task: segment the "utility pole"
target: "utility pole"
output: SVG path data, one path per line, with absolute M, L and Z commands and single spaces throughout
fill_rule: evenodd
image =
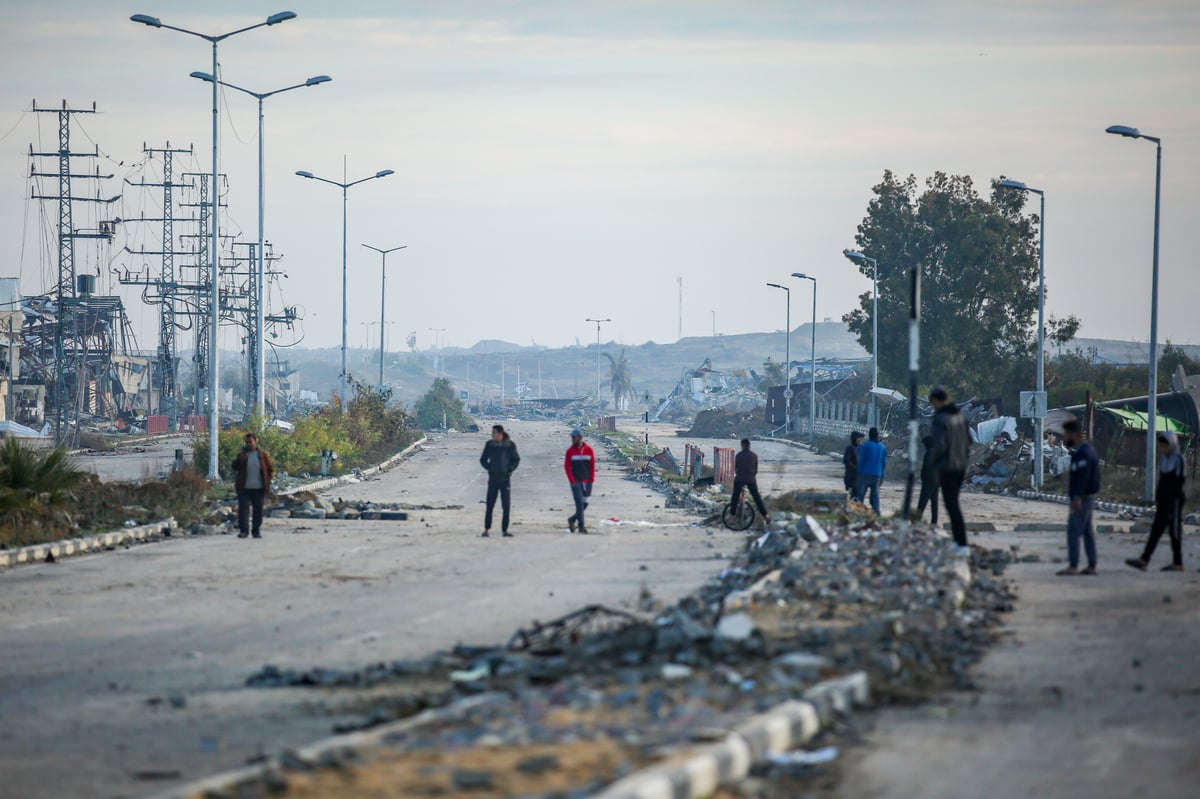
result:
M 611 322 L 611 318 L 597 319 L 589 318 L 584 321 L 596 323 L 596 400 L 598 408 L 600 404 L 601 383 L 600 348 L 601 324 Z M 682 278 L 679 278 L 680 284 L 682 288 Z
M 195 239 L 195 263 L 191 265 L 196 271 L 196 281 L 177 287 L 181 295 L 185 293 L 190 297 L 188 302 L 195 332 L 193 368 L 196 383 L 193 409 L 196 414 L 203 413 L 209 382 L 209 371 L 212 367 L 211 327 L 208 323 L 211 313 L 212 259 L 209 252 L 211 241 L 209 233 L 214 205 L 218 207 L 223 204 L 218 197 L 216 203 L 210 202 L 211 176 L 206 172 L 186 172 L 181 176 L 189 180 L 194 179 L 198 194 L 195 202 L 180 203 L 180 207 L 197 208 L 199 213 L 193 219 L 197 226 L 195 233 L 181 235 L 180 239 Z M 222 172 L 217 178 L 224 181 L 226 177 Z
M 91 173 L 72 173 L 72 158 L 99 158 L 98 146 L 92 153 L 71 152 L 70 141 L 71 117 L 76 114 L 96 114 L 96 104 L 90 109 L 71 109 L 64 100 L 58 109 L 38 108 L 35 101 L 31 109 L 36 113 L 55 113 L 58 117 L 58 150 L 53 152 L 36 152 L 30 147 L 30 158 L 58 158 L 58 169 L 54 172 L 40 172 L 31 164 L 30 177 L 58 178 L 58 193 L 54 195 L 31 194 L 32 199 L 57 201 L 58 207 L 57 236 L 58 240 L 57 279 L 52 293 L 56 301 L 57 315 L 54 351 L 55 375 L 54 386 L 56 443 L 62 445 L 68 441 L 70 420 L 77 410 L 75 401 L 68 406 L 67 364 L 68 348 L 75 354 L 84 351 L 80 344 L 80 332 L 76 325 L 77 292 L 90 295 L 92 279 L 84 292 L 78 292 L 74 255 L 74 241 L 78 238 L 99 238 L 111 240 L 113 232 L 111 223 L 101 223 L 99 232 L 91 233 L 76 232 L 73 223 L 73 206 L 74 202 L 114 203 L 119 197 L 104 199 L 98 195 L 89 197 L 73 195 L 73 179 L 97 180 L 111 179 L 112 175 L 100 175 L 98 167 Z M 76 400 L 81 395 L 75 390 Z
M 141 217 L 126 221 L 149 222 L 161 222 L 161 251 L 134 251 L 126 246 L 125 251 L 133 255 L 161 255 L 161 269 L 157 281 L 152 281 L 147 273 L 145 280 L 121 278 L 122 285 L 140 285 L 157 288 L 157 300 L 160 305 L 158 347 L 159 375 L 159 410 L 169 416 L 169 431 L 178 431 L 178 390 L 176 328 L 176 298 L 178 287 L 174 256 L 189 253 L 174 250 L 175 192 L 187 185 L 173 182 L 175 156 L 182 154 L 193 155 L 193 149 L 172 148 L 167 141 L 165 148 L 149 148 L 144 143 L 143 152 L 152 159 L 157 153 L 163 157 L 162 182 L 133 181 L 125 180 L 128 185 L 149 188 L 163 188 L 163 215 L 159 217 Z

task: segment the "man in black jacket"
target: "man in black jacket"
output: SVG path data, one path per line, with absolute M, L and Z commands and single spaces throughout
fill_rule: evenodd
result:
M 758 490 L 757 483 L 758 460 L 757 456 L 751 449 L 751 443 L 749 439 L 741 439 L 741 450 L 735 457 L 734 465 L 735 473 L 730 508 L 731 514 L 736 516 L 743 489 L 748 490 L 756 507 L 763 518 L 765 524 L 769 523 L 770 519 Z
M 1072 450 L 1069 485 L 1070 511 L 1068 521 L 1068 567 L 1057 572 L 1061 576 L 1081 574 L 1097 575 L 1097 557 L 1093 513 L 1094 504 L 1100 489 L 1100 468 L 1099 457 L 1090 443 L 1083 441 L 1081 423 L 1075 419 L 1063 423 L 1064 443 Z M 1080 542 L 1081 536 L 1089 565 L 1083 571 L 1078 571 Z
M 1184 459 L 1176 434 L 1170 431 L 1157 433 L 1159 480 L 1156 491 L 1156 510 L 1149 537 L 1140 558 L 1127 560 L 1125 564 L 1143 571 L 1147 569 L 1151 557 L 1163 533 L 1169 532 L 1172 550 L 1172 563 L 1164 567 L 1161 571 L 1184 571 L 1182 556 L 1182 534 L 1183 506 L 1186 500 L 1184 489 L 1186 478 Z
M 481 537 L 489 537 L 492 524 L 494 507 L 498 495 L 502 506 L 502 515 L 501 528 L 503 537 L 513 537 L 509 530 L 511 502 L 511 493 L 510 482 L 512 473 L 518 468 L 520 461 L 519 453 L 515 444 L 502 425 L 493 425 L 491 439 L 487 443 L 480 458 L 480 464 L 488 473 L 488 482 L 486 499 L 485 528 Z
M 850 443 L 846 448 L 843 455 L 844 475 L 844 486 L 853 498 L 857 490 L 858 466 L 858 446 L 864 434 L 854 430 L 850 437 Z
M 956 554 L 963 557 L 969 554 L 967 543 L 965 523 L 959 501 L 959 496 L 969 462 L 970 436 L 966 420 L 957 405 L 949 401 L 945 388 L 935 387 L 928 396 L 935 409 L 931 427 L 932 440 L 932 460 L 938 474 L 939 485 L 951 523 L 954 540 L 957 546 Z

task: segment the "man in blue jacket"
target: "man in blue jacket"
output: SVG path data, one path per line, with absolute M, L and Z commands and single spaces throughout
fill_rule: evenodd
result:
M 879 430 L 873 426 L 868 433 L 868 440 L 859 445 L 858 456 L 858 477 L 856 498 L 860 503 L 865 500 L 867 490 L 871 493 L 870 504 L 876 514 L 880 513 L 879 491 L 886 468 L 887 456 L 886 448 L 879 442 Z
M 1082 426 L 1078 420 L 1070 420 L 1063 424 L 1064 442 L 1072 451 L 1070 466 L 1069 495 L 1071 504 L 1068 521 L 1068 552 L 1069 566 L 1057 572 L 1060 576 L 1078 575 L 1097 575 L 1097 556 L 1093 514 L 1094 504 L 1100 489 L 1100 467 L 1098 455 L 1090 443 L 1083 441 Z M 1083 571 L 1078 570 L 1081 536 L 1089 565 Z

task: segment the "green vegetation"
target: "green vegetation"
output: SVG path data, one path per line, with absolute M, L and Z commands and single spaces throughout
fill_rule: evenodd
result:
M 765 391 L 769 388 L 777 386 L 783 385 L 787 379 L 785 364 L 775 361 L 769 356 L 763 363 L 763 372 L 759 386 L 760 390 Z
M 1091 355 L 1080 349 L 1047 362 L 1047 385 L 1050 407 L 1060 407 L 1084 404 L 1089 392 L 1096 401 L 1106 401 L 1146 395 L 1148 375 L 1146 366 L 1127 366 L 1095 361 Z M 1200 375 L 1200 362 L 1187 356 L 1183 349 L 1168 342 L 1160 352 L 1158 375 L 1158 391 L 1165 392 L 1169 389 L 1171 378 L 1178 366 L 1182 366 L 1187 375 Z
M 193 471 L 173 472 L 166 480 L 135 483 L 101 483 L 97 477 L 76 468 L 64 449 L 41 450 L 24 447 L 15 439 L 7 439 L 0 448 L 0 546 L 15 547 L 48 542 L 85 533 L 117 529 L 130 520 L 140 524 L 174 517 L 182 525 L 188 525 L 202 514 L 206 481 Z
M 414 440 L 404 408 L 386 406 L 391 394 L 390 389 L 381 392 L 370 386 L 352 381 L 355 394 L 343 411 L 336 399 L 327 406 L 295 420 L 292 432 L 265 425 L 261 419 L 252 417 L 241 427 L 222 430 L 219 437 L 219 468 L 227 476 L 232 462 L 242 447 L 245 433 L 252 431 L 259 435 L 260 446 L 271 455 L 278 472 L 292 474 L 315 473 L 319 470 L 322 450 L 337 452 L 333 473 L 338 474 L 379 461 L 398 451 Z M 208 435 L 200 434 L 193 442 L 195 468 L 202 474 L 207 472 L 209 461 Z
M 626 350 L 622 349 L 621 353 L 616 358 L 609 352 L 602 353 L 610 365 L 609 385 L 613 393 L 614 407 L 620 408 L 623 399 L 634 400 L 635 394 L 632 385 L 630 365 L 626 355 Z
M 1036 319 L 1038 304 L 1038 217 L 1023 215 L 1026 193 L 993 187 L 989 198 L 981 197 L 969 177 L 935 173 L 920 191 L 915 176 L 899 179 L 888 170 L 875 190 L 855 240 L 861 252 L 878 261 L 879 359 L 882 385 L 907 386 L 907 317 L 910 299 L 909 272 L 916 266 L 922 273 L 922 364 L 929 381 L 947 386 L 956 396 L 1000 397 L 1016 402 L 1018 390 L 1035 385 Z M 870 292 L 862 294 L 859 306 L 843 317 L 864 347 L 872 349 L 872 298 Z M 1077 317 L 1047 321 L 1047 344 L 1068 342 L 1079 329 Z M 863 262 L 857 269 L 870 279 L 872 264 Z
M 441 428 L 443 423 L 448 427 L 463 430 L 473 422 L 467 413 L 463 402 L 457 398 L 452 385 L 447 377 L 439 377 L 434 380 L 429 390 L 419 399 L 414 407 L 415 426 L 425 430 Z

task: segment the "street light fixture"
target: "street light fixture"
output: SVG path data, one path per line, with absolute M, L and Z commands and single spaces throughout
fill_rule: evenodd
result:
M 333 80 L 328 75 L 312 76 L 302 83 L 267 92 L 256 92 L 218 79 L 212 74 L 193 70 L 191 77 L 221 85 L 256 98 L 258 105 L 258 229 L 257 262 L 254 266 L 255 273 L 252 289 L 255 293 L 257 309 L 252 334 L 257 343 L 256 384 L 251 387 L 253 403 L 260 417 L 265 417 L 264 287 L 265 283 L 264 192 L 264 118 L 263 101 L 267 97 L 300 88 L 315 86 Z
M 220 426 L 219 405 L 219 343 L 218 339 L 220 315 L 218 231 L 218 137 L 219 119 L 217 82 L 212 82 L 212 156 L 210 201 L 211 229 L 211 310 L 209 324 L 210 351 L 209 400 L 209 453 L 208 478 L 214 481 L 219 479 L 219 430 Z M 211 43 L 211 75 L 218 78 L 218 43 L 237 34 L 265 26 L 272 26 L 297 17 L 295 12 L 285 11 L 273 14 L 264 21 L 219 35 L 210 35 L 162 23 L 159 18 L 144 14 L 133 14 L 131 21 L 155 28 L 172 30 L 203 39 Z
M 601 323 L 608 323 L 612 321 L 610 318 L 598 319 L 588 318 L 584 321 L 596 323 L 596 398 L 597 406 L 600 407 L 601 375 L 601 367 L 600 362 L 601 354 L 600 349 Z M 616 404 L 616 399 L 614 396 L 614 411 Z
M 815 399 L 816 395 L 815 388 L 815 337 L 817 317 L 816 312 L 817 281 L 815 277 L 799 272 L 795 272 L 791 275 L 796 278 L 813 281 L 813 301 L 811 339 L 812 343 L 810 370 L 810 403 L 809 426 L 809 443 L 815 445 Z
M 1148 401 L 1147 422 L 1145 499 L 1149 501 L 1154 498 L 1154 487 L 1156 452 L 1157 379 L 1157 333 L 1159 266 L 1159 242 L 1162 166 L 1162 146 L 1160 138 L 1141 133 L 1137 128 L 1123 125 L 1113 125 L 1106 128 L 1106 133 L 1133 139 L 1143 139 L 1155 143 L 1156 149 L 1155 196 L 1152 274 Z
M 791 433 L 791 403 L 793 395 L 790 372 L 791 368 L 790 353 L 790 287 L 775 283 L 766 283 L 767 286 L 783 290 L 786 294 L 785 354 L 785 389 L 784 393 L 785 403 L 785 423 L 784 430 L 786 435 Z
M 877 260 L 860 252 L 847 249 L 843 251 L 845 257 L 858 266 L 868 262 L 871 266 L 873 286 L 872 295 L 872 380 L 871 403 L 871 425 L 878 425 L 878 418 L 877 397 L 875 391 L 878 387 L 878 290 L 877 286 L 878 268 Z
M 344 155 L 343 166 L 343 178 L 341 182 L 317 176 L 307 171 L 296 171 L 296 175 L 330 184 L 341 188 L 343 195 L 343 238 L 342 281 L 342 315 L 341 368 L 339 394 L 342 410 L 346 408 L 346 388 L 348 372 L 347 360 L 347 224 L 348 188 L 372 180 L 395 174 L 389 169 L 379 171 L 373 175 L 353 181 L 346 181 L 346 160 Z
M 1039 296 L 1037 338 L 1037 384 L 1036 389 L 1039 395 L 1045 392 L 1044 373 L 1045 329 L 1044 323 L 1045 273 L 1044 231 L 1045 225 L 1045 194 L 1043 190 L 1030 187 L 1019 181 L 1008 179 L 1003 179 L 997 182 L 998 187 L 1036 194 L 1040 199 L 1039 234 Z M 1043 447 L 1044 443 L 1044 417 L 1039 416 L 1034 419 L 1035 431 L 1034 474 L 1035 485 L 1040 489 L 1043 485 L 1044 473 Z
M 407 245 L 384 249 L 363 243 L 362 246 L 381 254 L 381 302 L 380 325 L 380 340 L 379 389 L 382 394 L 384 386 L 385 340 L 386 275 L 386 257 L 388 253 L 406 249 Z

